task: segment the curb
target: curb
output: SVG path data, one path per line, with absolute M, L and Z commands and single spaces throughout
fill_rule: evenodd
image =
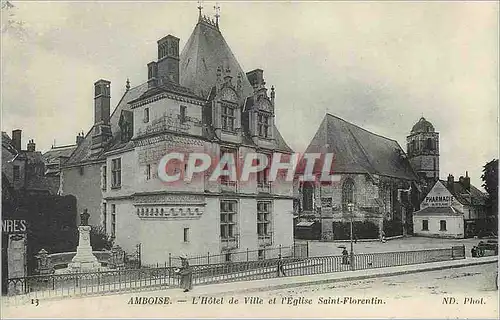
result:
M 368 279 L 382 277 L 387 277 L 414 273 L 427 272 L 439 270 L 465 267 L 493 263 L 498 263 L 498 257 L 494 260 L 489 257 L 485 258 L 478 258 L 478 261 L 470 262 L 464 261 L 464 263 L 438 266 L 430 266 L 417 269 L 394 271 L 393 272 L 369 274 L 365 275 L 356 275 L 339 278 L 325 279 L 291 283 L 271 285 L 273 284 L 267 284 L 266 286 L 253 288 L 230 290 L 217 293 L 218 294 L 226 294 L 247 293 L 277 290 L 307 286 L 322 284 Z M 379 269 L 384 270 L 384 267 Z M 480 259 L 486 259 L 484 260 L 479 260 Z M 291 277 L 287 279 L 292 279 Z

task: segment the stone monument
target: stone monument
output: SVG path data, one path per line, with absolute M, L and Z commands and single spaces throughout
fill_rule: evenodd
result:
M 8 278 L 13 279 L 17 278 L 19 279 L 24 277 L 27 275 L 26 264 L 26 234 L 10 234 L 8 240 L 7 258 L 8 268 Z M 23 281 L 10 281 L 8 287 L 8 294 L 18 294 L 23 292 Z
M 91 227 L 87 224 L 90 216 L 85 208 L 83 212 L 80 216 L 81 220 L 80 226 L 78 227 L 79 233 L 79 243 L 77 248 L 77 252 L 68 266 L 69 271 L 74 272 L 86 272 L 97 271 L 102 267 L 93 253 L 92 248 L 90 244 L 90 233 Z

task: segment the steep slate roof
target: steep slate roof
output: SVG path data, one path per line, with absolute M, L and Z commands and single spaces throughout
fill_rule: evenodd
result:
M 334 161 L 332 169 L 334 173 L 367 173 L 409 180 L 417 180 L 417 177 L 408 160 L 400 157 L 405 153 L 396 141 L 373 133 L 328 113 L 323 120 L 313 139 L 306 150 L 306 153 L 325 153 L 329 152 L 334 153 Z
M 279 131 L 275 126 L 274 129 L 274 136 L 276 145 L 276 149 L 277 151 L 281 151 L 289 153 L 293 153 L 293 151 L 288 145 L 282 136 Z
M 105 150 L 115 149 L 115 145 L 120 143 L 120 139 L 118 139 L 120 130 L 119 124 L 118 124 L 122 110 L 131 110 L 128 102 L 136 99 L 142 95 L 148 88 L 147 82 L 132 88 L 125 92 L 117 106 L 111 115 L 110 122 L 113 137 L 110 141 L 110 143 Z M 87 161 L 98 160 L 103 157 L 100 155 L 91 156 L 91 151 L 92 131 L 93 125 L 86 135 L 84 139 L 79 145 L 65 164 L 66 165 L 72 165 Z
M 454 208 L 450 206 L 446 207 L 428 207 L 413 213 L 414 216 L 462 216 L 463 214 Z
M 454 181 L 453 187 L 449 187 L 446 180 L 440 180 L 441 182 L 454 197 L 463 205 L 485 205 L 487 197 L 484 193 L 472 185 L 470 185 L 470 190 L 468 191 L 463 184 L 458 181 Z
M 217 26 L 216 26 L 201 17 L 181 53 L 180 58 L 180 84 L 191 89 L 198 95 L 205 98 L 208 97 L 212 88 L 216 84 L 217 74 L 217 69 L 219 66 L 223 67 L 222 74 L 223 78 L 228 67 L 234 82 L 237 78 L 238 73 L 241 73 L 243 95 L 246 97 L 253 94 L 253 89 L 241 67 L 226 42 Z
M 57 164 L 59 164 L 59 158 L 62 157 L 69 157 L 77 147 L 76 143 L 75 145 L 59 146 L 55 147 L 53 146 L 49 151 L 45 152 L 42 156 L 44 161 L 46 165 Z
M 219 30 L 218 26 L 204 18 L 200 18 L 191 35 L 181 53 L 179 62 L 180 84 L 165 82 L 159 86 L 148 90 L 148 84 L 144 83 L 127 91 L 112 114 L 110 119 L 112 136 L 102 154 L 91 156 L 92 126 L 87 133 L 84 139 L 73 152 L 65 165 L 76 165 L 83 162 L 103 159 L 106 152 L 127 149 L 133 147 L 133 141 L 122 142 L 120 133 L 119 120 L 123 110 L 131 111 L 129 103 L 153 96 L 164 91 L 172 92 L 181 95 L 204 100 L 208 98 L 210 93 L 217 82 L 217 67 L 222 67 L 222 79 L 226 74 L 228 68 L 234 82 L 241 73 L 241 82 L 244 98 L 253 95 L 253 89 L 246 76 Z M 289 153 L 294 152 L 287 144 L 275 126 L 274 135 L 276 143 L 276 150 Z M 215 140 L 213 129 L 208 125 L 204 125 L 203 136 L 209 140 Z M 255 146 L 250 137 L 244 135 L 243 140 L 245 144 Z

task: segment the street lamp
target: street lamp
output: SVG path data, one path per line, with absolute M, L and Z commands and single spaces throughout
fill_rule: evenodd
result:
M 350 219 L 350 269 L 353 270 L 354 270 L 354 259 L 353 240 L 353 216 L 354 204 L 352 203 L 348 203 L 347 205 L 349 213 Z

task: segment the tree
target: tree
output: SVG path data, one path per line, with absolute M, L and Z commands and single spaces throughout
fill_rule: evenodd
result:
M 488 194 L 488 197 L 486 203 L 488 216 L 493 218 L 498 219 L 498 167 L 499 163 L 498 159 L 494 159 L 486 164 L 483 168 L 483 173 L 481 177 L 484 183 L 482 185 Z
M 103 227 L 97 226 L 91 226 L 90 237 L 91 246 L 94 251 L 109 250 L 111 249 L 113 245 L 113 241 L 111 237 L 107 235 Z

